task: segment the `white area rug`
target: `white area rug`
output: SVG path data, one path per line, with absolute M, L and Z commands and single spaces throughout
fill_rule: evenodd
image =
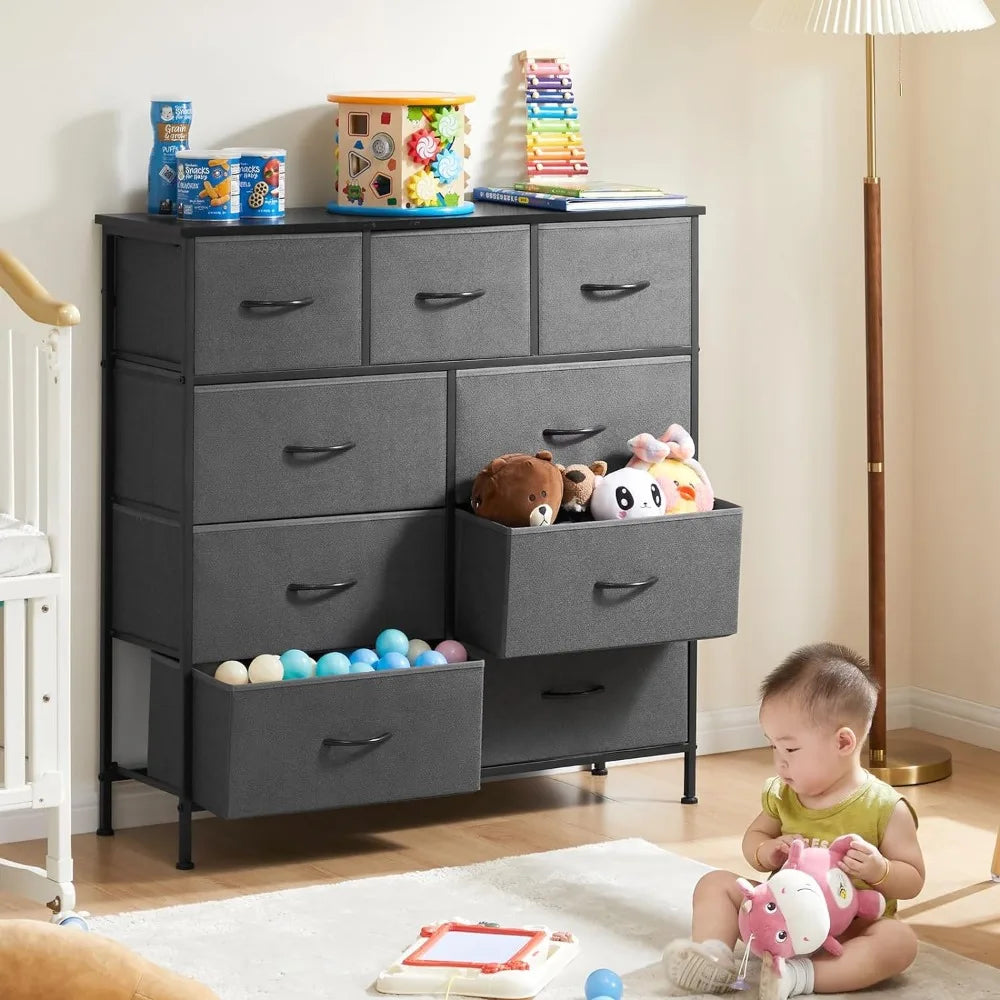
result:
M 513 925 L 538 924 L 573 932 L 581 941 L 581 954 L 539 995 L 544 1000 L 584 1000 L 584 980 L 593 969 L 607 966 L 621 975 L 625 985 L 624 1000 L 655 1000 L 670 995 L 659 959 L 664 942 L 689 930 L 691 894 L 705 867 L 636 838 L 472 865 L 360 880 L 94 919 L 94 930 L 117 939 L 156 962 L 202 980 L 226 1000 L 347 1000 L 379 995 L 372 984 L 380 971 L 396 959 L 424 924 L 455 918 Z M 903 977 L 872 992 L 851 994 L 853 998 L 878 997 L 882 1000 L 937 1000 L 958 995 L 964 1000 L 996 1000 L 1000 995 L 1000 971 L 925 945 L 914 967 Z

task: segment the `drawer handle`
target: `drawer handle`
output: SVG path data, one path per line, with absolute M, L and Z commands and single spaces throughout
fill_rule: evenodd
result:
M 415 296 L 416 301 L 420 302 L 436 300 L 461 300 L 470 301 L 476 299 L 485 295 L 485 289 L 477 289 L 473 290 L 454 292 L 418 292 Z
M 351 450 L 356 446 L 354 442 L 347 442 L 342 444 L 327 446 L 316 446 L 286 445 L 283 450 L 286 454 L 338 454 Z
M 603 590 L 635 590 L 650 587 L 658 582 L 658 576 L 654 575 L 643 581 L 627 582 L 619 582 L 597 581 L 594 585 L 594 589 Z
M 556 698 L 565 698 L 578 697 L 599 694 L 605 692 L 605 686 L 598 684 L 587 688 L 575 690 L 555 690 L 551 689 L 542 692 L 540 697 L 549 699 Z
M 324 738 L 322 741 L 322 747 L 350 747 L 376 745 L 382 743 L 391 738 L 392 732 L 386 732 L 382 734 L 368 739 L 348 740 L 340 740 L 333 738 Z
M 560 429 L 548 428 L 543 430 L 542 434 L 545 438 L 561 436 L 580 436 L 595 435 L 602 432 L 606 429 L 606 425 L 594 425 L 596 426 L 573 429 Z
M 240 303 L 242 308 L 251 309 L 294 308 L 304 307 L 313 304 L 314 300 L 313 297 L 304 297 L 302 298 L 279 300 L 244 300 Z
M 585 283 L 580 286 L 581 291 L 585 293 L 612 292 L 640 291 L 649 287 L 651 283 L 648 279 L 642 281 L 626 283 Z
M 292 593 L 301 592 L 326 591 L 339 591 L 348 589 L 356 584 L 358 580 L 353 579 L 349 580 L 324 584 L 288 583 L 287 590 Z

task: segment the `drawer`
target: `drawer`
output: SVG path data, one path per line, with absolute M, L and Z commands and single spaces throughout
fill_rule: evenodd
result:
M 491 227 L 432 232 L 373 234 L 371 238 L 371 364 L 382 364 L 524 356 L 530 355 L 530 296 L 528 227 Z
M 202 374 L 237 373 L 361 365 L 361 237 L 360 233 L 316 236 L 288 235 L 271 238 L 247 237 L 200 238 L 196 240 L 194 289 L 195 371 Z
M 193 662 L 253 656 L 261 652 L 280 653 L 288 647 L 323 650 L 368 644 L 385 627 L 396 627 L 410 634 L 444 635 L 444 586 L 446 526 L 444 510 L 383 514 L 196 527 L 193 542 Z
M 534 762 L 679 744 L 687 741 L 687 646 L 684 642 L 606 651 L 486 661 L 483 708 L 483 766 Z
M 539 353 L 546 354 L 667 348 L 692 344 L 692 254 L 691 219 L 683 219 L 547 224 L 538 225 L 538 251 Z
M 737 625 L 742 509 L 719 499 L 713 511 L 625 521 L 584 522 L 511 529 L 464 511 L 456 511 L 456 631 L 479 647 L 504 658 L 715 637 L 735 633 Z
M 198 523 L 439 507 L 445 504 L 446 446 L 446 378 L 443 373 L 197 387 L 194 395 L 194 521 Z
M 506 453 L 551 450 L 555 461 L 565 465 L 605 458 L 612 469 L 624 465 L 628 458 L 627 441 L 642 430 L 658 435 L 673 422 L 690 427 L 690 361 L 684 357 L 468 370 L 456 372 L 456 501 L 467 504 L 474 478 L 493 458 Z
M 195 801 L 220 817 L 233 818 L 351 806 L 476 791 L 480 784 L 482 720 L 483 661 L 460 664 L 236 687 L 215 681 L 209 672 L 193 670 L 193 793 Z M 180 725 L 150 727 L 149 774 L 174 784 L 181 772 Z M 176 662 L 154 655 L 151 685 L 151 717 L 166 718 L 160 707 L 179 709 L 180 669 Z

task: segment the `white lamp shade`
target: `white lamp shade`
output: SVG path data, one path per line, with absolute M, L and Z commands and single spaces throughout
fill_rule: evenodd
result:
M 948 32 L 982 29 L 994 24 L 994 18 L 983 0 L 762 0 L 751 22 L 754 28 L 772 31 L 798 31 L 819 33 L 888 35 Z

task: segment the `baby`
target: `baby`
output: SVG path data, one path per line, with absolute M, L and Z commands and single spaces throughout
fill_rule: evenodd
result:
M 762 810 L 745 831 L 742 844 L 743 857 L 755 870 L 769 874 L 782 867 L 792 841 L 802 838 L 811 846 L 828 846 L 838 835 L 855 834 L 856 840 L 840 866 L 859 888 L 873 888 L 886 898 L 885 917 L 873 922 L 857 919 L 840 938 L 845 950 L 838 958 L 824 952 L 788 960 L 781 976 L 766 957 L 761 966 L 759 1000 L 783 1000 L 801 994 L 846 992 L 865 988 L 904 971 L 915 959 L 918 945 L 914 930 L 894 917 L 897 899 L 914 899 L 923 888 L 925 873 L 914 810 L 892 787 L 869 774 L 861 765 L 862 747 L 873 719 L 878 689 L 863 658 L 846 647 L 821 643 L 794 652 L 762 682 L 759 719 L 774 755 L 777 775 L 767 780 L 762 793 Z M 733 950 L 738 937 L 738 914 L 743 898 L 733 873 L 716 869 L 701 878 L 694 891 L 691 939 L 673 940 L 664 951 L 664 964 L 671 983 L 685 992 L 722 994 L 732 990 L 739 974 Z

